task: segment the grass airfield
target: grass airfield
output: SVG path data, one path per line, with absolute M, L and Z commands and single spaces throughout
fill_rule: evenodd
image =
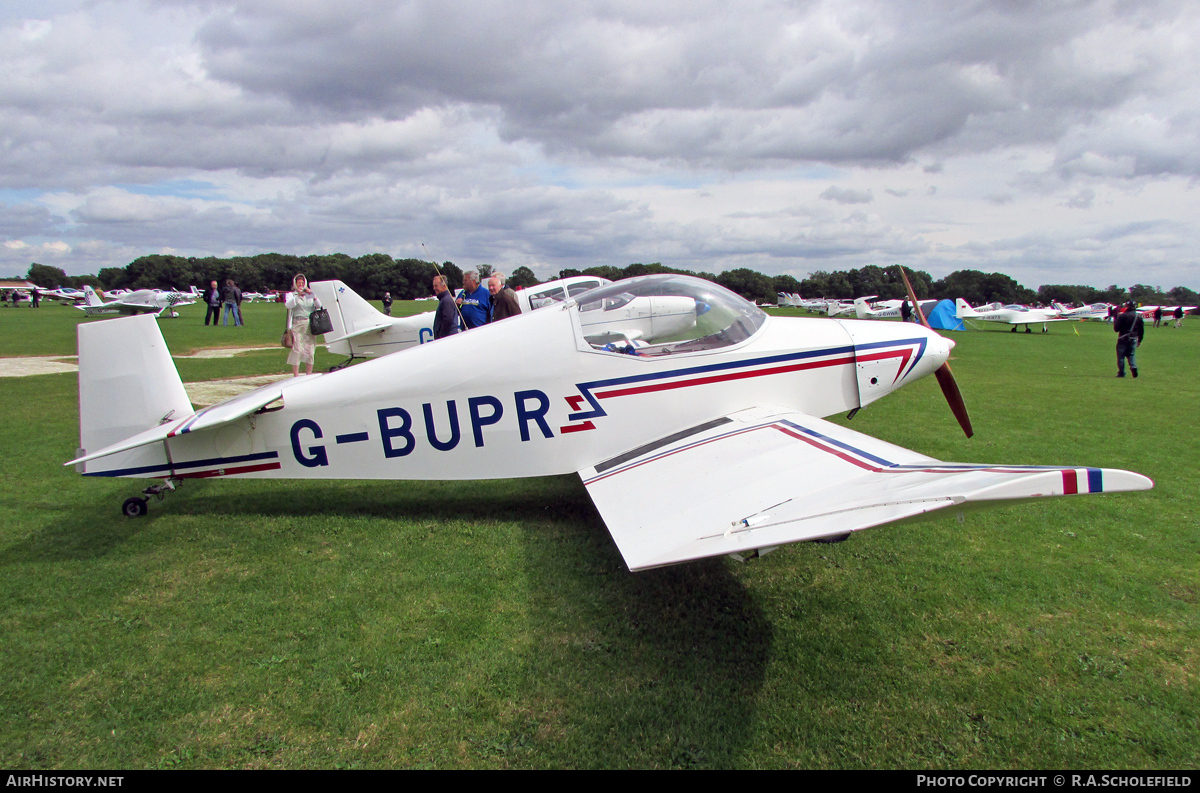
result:
M 461 483 L 191 480 L 142 519 L 124 519 L 118 509 L 141 480 L 89 479 L 63 467 L 78 443 L 75 374 L 1 379 L 0 498 L 0 765 L 12 768 L 320 767 L 1191 768 L 1199 766 L 1200 480 L 1195 467 L 1200 321 L 1190 316 L 1181 330 L 1146 328 L 1139 379 L 1115 380 L 1114 333 L 1104 323 L 1052 324 L 1049 333 L 1012 334 L 1003 326 L 957 334 L 954 367 L 977 432 L 964 439 L 931 377 L 871 405 L 849 423 L 853 428 L 949 461 L 1128 467 L 1156 480 L 1150 493 L 1067 498 L 861 533 L 838 545 L 794 544 L 745 565 L 723 558 L 638 574 L 628 573 L 577 477 Z M 245 305 L 245 328 L 204 328 L 202 305 L 159 322 L 174 354 L 207 347 L 279 344 L 282 306 Z M 0 309 L 0 356 L 73 354 L 80 312 L 46 303 L 41 309 Z M 227 358 L 179 360 L 184 381 L 287 371 L 283 348 Z M 393 313 L 420 313 L 433 303 L 397 303 Z M 319 352 L 318 369 L 341 360 Z

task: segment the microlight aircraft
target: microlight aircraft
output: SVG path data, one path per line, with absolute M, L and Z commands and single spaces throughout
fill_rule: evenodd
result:
M 823 420 L 821 416 L 857 410 L 926 375 L 934 373 L 967 436 L 972 426 L 947 361 L 953 344 L 920 324 L 769 316 L 745 299 L 710 282 L 677 275 L 653 275 L 616 282 L 556 305 L 330 373 L 275 383 L 194 412 L 157 326 L 148 316 L 79 325 L 80 447 L 73 463 L 84 476 L 164 479 L 142 493 L 162 496 L 188 478 L 244 478 L 470 480 L 578 473 L 631 571 L 724 554 L 746 558 L 790 542 L 840 539 L 852 532 L 948 509 L 954 514 L 990 502 L 1010 503 L 1038 497 L 1149 489 L 1153 482 L 1135 473 L 1103 468 L 944 463 Z M 583 322 L 609 300 L 623 296 L 684 298 L 710 307 L 678 338 L 618 351 L 588 341 Z M 122 509 L 130 517 L 146 513 L 146 498 L 129 498 Z

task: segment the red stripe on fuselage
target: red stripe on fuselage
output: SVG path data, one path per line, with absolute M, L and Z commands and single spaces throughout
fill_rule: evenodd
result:
M 1062 475 L 1064 495 L 1077 494 L 1078 492 L 1077 473 L 1074 469 L 1062 470 Z
M 596 398 L 600 399 L 670 390 L 695 386 L 813 369 L 852 364 L 856 361 L 882 360 L 891 357 L 898 357 L 902 359 L 896 376 L 897 380 L 912 354 L 912 348 L 906 348 L 902 350 L 890 350 L 856 357 L 848 356 L 820 361 L 812 361 L 765 369 L 716 375 L 680 381 L 617 389 L 595 393 Z
M 214 469 L 200 472 L 180 473 L 159 477 L 180 479 L 187 478 L 207 478 L 255 472 L 259 471 L 280 469 L 282 465 L 278 462 L 246 466 Z

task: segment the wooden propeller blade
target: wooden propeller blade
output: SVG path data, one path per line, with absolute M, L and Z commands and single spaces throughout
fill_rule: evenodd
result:
M 973 437 L 973 428 L 962 396 L 948 363 L 945 363 L 935 371 L 935 375 L 953 414 L 968 438 Z
M 921 309 L 912 286 L 911 285 L 903 267 L 898 265 L 903 280 L 905 284 L 910 301 L 914 310 L 919 318 L 922 325 L 931 330 L 932 328 L 925 317 Z
M 968 438 L 973 437 L 973 428 L 962 395 L 947 361 L 935 371 L 935 375 L 953 414 Z M 924 315 L 903 267 L 899 266 L 900 272 L 913 307 L 922 324 L 928 329 L 933 330 Z

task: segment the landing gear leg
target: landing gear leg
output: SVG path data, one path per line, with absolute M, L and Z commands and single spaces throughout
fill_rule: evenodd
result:
M 1027 325 L 1026 324 L 1025 331 L 1026 333 L 1030 333 L 1032 332 L 1029 326 Z
M 127 517 L 133 518 L 145 516 L 148 512 L 148 502 L 150 496 L 156 496 L 160 501 L 164 499 L 167 493 L 172 492 L 182 483 L 182 479 L 168 478 L 159 484 L 150 486 L 142 490 L 144 497 L 132 497 L 123 502 L 122 513 Z

